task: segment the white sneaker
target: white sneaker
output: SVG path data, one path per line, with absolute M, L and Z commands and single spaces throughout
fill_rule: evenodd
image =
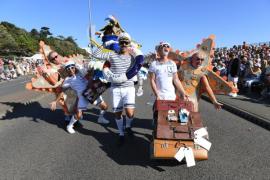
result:
M 229 96 L 232 97 L 237 97 L 237 93 L 229 93 Z
M 108 124 L 110 122 L 107 120 L 102 116 L 101 115 L 98 119 L 98 123 L 103 124 Z
M 75 130 L 73 129 L 73 125 L 68 125 L 67 128 L 68 133 L 73 134 L 75 133 Z
M 143 94 L 143 89 L 138 89 L 137 93 L 135 94 L 138 96 L 142 96 Z

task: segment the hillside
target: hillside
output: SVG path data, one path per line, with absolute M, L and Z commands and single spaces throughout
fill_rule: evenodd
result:
M 79 47 L 72 36 L 65 37 L 60 35 L 56 37 L 50 32 L 50 28 L 46 27 L 42 27 L 39 31 L 37 29 L 33 29 L 29 32 L 21 28 L 17 27 L 14 24 L 4 21 L 0 23 L 0 56 L 31 56 L 37 52 L 39 47 L 38 45 L 40 40 L 43 40 L 47 44 L 51 46 L 51 48 L 55 50 L 60 54 L 65 56 L 73 54 L 80 54 L 87 55 L 87 52 Z

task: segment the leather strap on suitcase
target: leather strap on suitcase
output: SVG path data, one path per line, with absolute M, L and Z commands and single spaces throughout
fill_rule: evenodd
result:
M 151 145 L 151 150 L 152 158 L 156 158 L 169 159 L 174 158 L 175 155 L 180 148 L 181 147 L 191 147 L 193 151 L 194 155 L 194 158 L 197 160 L 207 160 L 208 158 L 208 151 L 201 147 L 197 145 L 196 144 L 195 146 L 193 141 L 189 141 L 183 140 L 184 141 L 178 140 L 164 140 L 154 139 L 154 140 Z
M 193 112 L 194 111 L 194 107 L 192 102 L 190 101 L 186 101 L 182 100 L 177 97 L 175 101 L 173 100 L 157 100 L 155 103 L 155 108 L 154 108 L 156 111 L 171 110 L 179 111 L 179 109 L 184 108 L 188 110 L 189 112 Z

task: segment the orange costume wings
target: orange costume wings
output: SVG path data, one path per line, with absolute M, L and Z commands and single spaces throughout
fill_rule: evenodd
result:
M 187 66 L 189 65 L 191 60 L 191 56 L 195 51 L 198 52 L 203 52 L 205 55 L 204 61 L 203 61 L 201 66 L 193 72 L 193 74 L 197 74 L 206 75 L 208 79 L 210 87 L 211 87 L 215 95 L 216 94 L 228 94 L 232 92 L 236 92 L 238 91 L 233 85 L 231 82 L 227 82 L 224 78 L 220 76 L 218 72 L 217 73 L 213 72 L 212 59 L 213 59 L 215 42 L 214 41 L 215 37 L 214 35 L 210 35 L 207 39 L 203 39 L 201 44 L 197 45 L 197 49 L 184 53 L 182 53 L 178 50 L 170 52 L 169 57 L 170 58 L 176 62 L 181 67 L 187 67 L 187 72 L 189 70 Z M 191 75 L 190 77 L 185 77 L 185 81 L 184 81 L 183 85 L 186 91 L 189 92 L 191 91 L 192 87 L 198 85 L 200 80 L 195 78 Z M 201 87 L 199 92 L 199 96 L 204 93 L 206 92 L 204 88 L 202 87 Z

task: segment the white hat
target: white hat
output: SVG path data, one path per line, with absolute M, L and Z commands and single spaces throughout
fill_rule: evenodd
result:
M 64 65 L 65 68 L 72 67 L 70 66 L 75 66 L 75 62 L 73 61 L 67 61 Z
M 172 46 L 167 42 L 160 42 L 159 44 L 155 46 L 155 50 L 158 51 L 158 50 L 161 46 L 168 45 L 170 47 Z
M 105 21 L 109 21 L 110 23 L 114 23 L 118 21 L 116 19 L 113 15 L 109 15 L 105 20 Z
M 124 32 L 125 33 L 121 33 L 119 36 L 119 40 L 118 38 L 119 41 L 123 40 L 127 40 L 131 41 L 131 37 L 128 33 Z

